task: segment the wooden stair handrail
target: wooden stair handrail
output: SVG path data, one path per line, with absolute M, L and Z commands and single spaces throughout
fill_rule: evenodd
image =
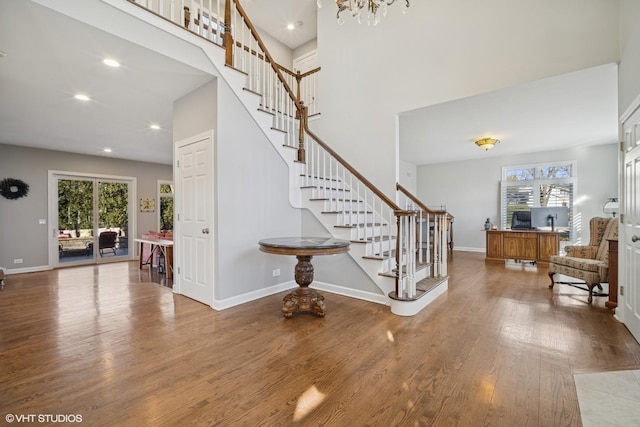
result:
M 243 18 L 252 35 L 256 40 L 260 48 L 263 52 L 268 62 L 292 100 L 295 104 L 297 109 L 300 110 L 302 105 L 296 98 L 295 94 L 282 75 L 278 66 L 270 54 L 251 21 L 249 19 L 246 13 L 238 0 L 233 0 L 239 13 Z M 227 1 L 225 4 L 225 29 L 229 24 L 229 31 L 231 26 L 230 18 L 231 2 Z M 227 11 L 228 9 L 229 21 L 227 23 Z M 227 65 L 232 65 L 228 63 Z
M 390 199 L 380 190 L 360 173 L 350 164 L 339 155 L 309 129 L 307 119 L 306 106 L 303 106 L 304 112 L 303 116 L 304 118 L 302 127 L 307 134 L 318 143 L 321 147 L 335 158 L 346 169 L 363 183 L 377 196 L 398 214 L 402 214 L 405 210 L 401 208 L 394 202 Z
M 320 71 L 322 67 L 318 67 L 314 69 L 308 71 L 304 73 L 297 72 L 297 73 L 292 71 L 285 67 L 279 64 L 275 64 L 279 67 L 286 73 L 296 78 L 303 78 L 316 73 Z
M 415 196 L 399 183 L 396 183 L 396 189 L 401 192 L 413 202 L 417 204 L 422 210 L 430 214 L 436 215 L 437 214 L 445 214 L 453 219 L 455 217 L 445 210 L 435 210 L 431 209 L 425 205 Z

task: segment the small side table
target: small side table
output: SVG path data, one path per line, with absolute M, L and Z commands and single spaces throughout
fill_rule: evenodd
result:
M 285 318 L 291 318 L 296 311 L 311 311 L 323 318 L 327 311 L 324 301 L 324 297 L 309 287 L 313 280 L 314 269 L 311 260 L 314 255 L 322 255 L 339 254 L 349 251 L 350 241 L 323 237 L 282 237 L 259 240 L 259 249 L 267 253 L 281 255 L 295 255 L 298 261 L 294 269 L 295 280 L 299 287 L 285 296 L 282 311 Z
M 618 304 L 617 298 L 618 296 L 618 240 L 608 240 L 609 248 L 609 264 L 608 268 L 609 286 L 609 299 L 604 303 L 607 308 L 613 309 L 617 308 Z

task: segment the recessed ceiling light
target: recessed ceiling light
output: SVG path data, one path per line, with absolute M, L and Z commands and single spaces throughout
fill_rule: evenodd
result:
M 290 23 L 287 25 L 287 29 L 289 30 L 293 30 L 297 27 L 299 27 L 303 25 L 303 23 L 302 21 L 298 21 L 294 23 Z
M 161 127 L 157 124 L 151 124 L 150 127 L 150 129 L 157 130 L 161 129 L 159 128 Z
M 103 61 L 104 64 L 108 66 L 116 68 L 120 66 L 120 64 L 117 60 L 109 58 L 105 58 Z
M 73 97 L 76 99 L 82 101 L 90 101 L 90 99 L 87 95 L 83 94 L 77 94 Z
M 112 151 L 112 149 L 108 148 L 104 148 L 104 149 L 103 151 L 107 153 L 111 153 Z
M 295 27 L 296 26 L 292 23 L 291 23 L 287 25 L 287 29 L 289 30 L 293 30 Z

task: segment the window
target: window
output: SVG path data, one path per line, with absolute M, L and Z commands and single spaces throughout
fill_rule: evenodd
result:
M 158 230 L 173 230 L 174 206 L 174 200 L 173 183 L 170 181 L 158 181 L 159 187 L 159 193 L 158 197 L 159 201 L 158 220 Z
M 534 207 L 568 207 L 570 224 L 571 224 L 575 194 L 575 172 L 576 166 L 574 161 L 563 162 L 548 164 L 513 166 L 503 167 L 501 189 L 501 222 L 502 228 L 511 228 L 511 220 L 514 211 L 527 211 Z M 571 240 L 572 232 L 571 227 L 569 234 L 562 236 L 563 240 Z

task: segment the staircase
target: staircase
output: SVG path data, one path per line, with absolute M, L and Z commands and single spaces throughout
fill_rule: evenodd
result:
M 308 128 L 308 109 L 302 98 L 293 91 L 294 79 L 300 84 L 302 76 L 282 71 L 283 67 L 275 63 L 238 0 L 229 0 L 225 4 L 220 0 L 102 0 L 130 13 L 134 4 L 154 13 L 147 18 L 152 25 L 155 20 L 169 20 L 181 28 L 208 40 L 215 48 L 206 49 L 207 55 L 236 94 L 288 165 L 290 201 L 294 207 L 309 209 L 333 237 L 352 241 L 350 254 L 382 292 L 381 302 L 390 305 L 393 313 L 405 316 L 414 315 L 447 290 L 447 212 L 428 210 L 406 191 L 398 192 L 396 199 L 406 199 L 405 209 L 384 194 Z

